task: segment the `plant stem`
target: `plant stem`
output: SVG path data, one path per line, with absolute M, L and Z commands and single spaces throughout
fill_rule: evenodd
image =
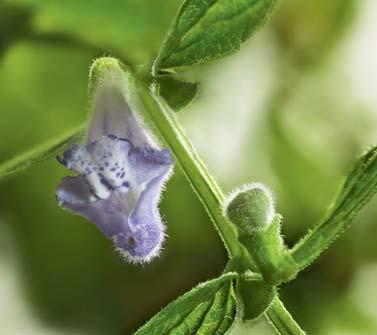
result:
M 170 111 L 166 105 L 161 101 L 152 97 L 150 92 L 146 90 L 143 84 L 138 85 L 140 96 L 150 119 L 163 139 L 173 152 L 184 173 L 212 219 L 227 249 L 229 257 L 240 256 L 242 251 L 238 242 L 236 232 L 233 226 L 228 223 L 222 212 L 222 205 L 224 200 L 224 196 L 219 186 L 212 177 L 177 121 L 176 117 Z
M 80 125 L 80 126 L 70 130 L 62 135 L 54 139 L 41 144 L 29 150 L 6 161 L 0 163 L 0 181 L 14 174 L 22 171 L 26 169 L 34 164 L 39 163 L 57 155 L 72 143 L 76 141 L 82 134 L 85 128 L 85 124 Z
M 276 297 L 269 308 L 266 312 L 268 318 L 277 332 L 282 335 L 305 335 L 305 333 L 296 322 L 280 300 Z
M 229 258 L 242 257 L 243 251 L 238 242 L 236 232 L 234 228 L 225 218 L 222 211 L 222 207 L 225 196 L 216 182 L 210 174 L 192 144 L 186 136 L 175 116 L 164 102 L 146 89 L 143 83 L 137 83 L 136 87 L 148 117 L 163 139 L 173 152 L 182 169 L 198 197 L 206 209 L 221 237 L 228 252 Z M 293 319 L 280 300 L 277 297 L 266 314 L 271 322 L 280 334 L 303 335 L 304 333 Z

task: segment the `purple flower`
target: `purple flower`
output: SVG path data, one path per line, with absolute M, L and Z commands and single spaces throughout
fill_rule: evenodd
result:
M 135 105 L 130 93 L 130 77 L 111 59 L 104 58 L 96 62 L 92 71 L 98 71 L 100 75 L 92 87 L 94 109 L 85 144 L 76 144 L 64 152 L 58 160 L 69 169 L 75 172 L 77 176 L 63 178 L 57 188 L 56 196 L 59 204 L 71 212 L 85 217 L 96 225 L 104 235 L 113 241 L 116 249 L 130 262 L 138 263 L 147 262 L 159 254 L 164 238 L 165 229 L 158 210 L 158 203 L 164 183 L 170 176 L 173 162 L 169 150 L 160 148 L 149 135 L 145 126 L 140 120 L 135 112 Z

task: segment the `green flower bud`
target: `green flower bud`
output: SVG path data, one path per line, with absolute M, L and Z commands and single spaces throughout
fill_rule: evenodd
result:
M 273 196 L 266 186 L 260 183 L 251 183 L 253 184 L 246 185 L 232 193 L 226 202 L 225 211 L 229 220 L 235 224 L 240 234 L 251 234 L 262 230 L 266 230 L 271 224 L 275 215 Z
M 258 271 L 263 277 L 264 281 L 268 284 L 273 286 L 291 280 L 297 274 L 298 268 L 285 245 L 280 231 L 281 227 L 281 215 L 275 213 L 273 195 L 263 184 L 257 183 L 252 184 L 244 186 L 230 195 L 224 207 L 226 216 L 236 227 L 238 231 L 238 241 L 244 246 L 255 263 Z M 248 310 L 255 310 L 249 306 L 244 308 Z M 248 287 L 253 283 L 244 284 Z M 245 311 L 245 315 L 250 313 Z

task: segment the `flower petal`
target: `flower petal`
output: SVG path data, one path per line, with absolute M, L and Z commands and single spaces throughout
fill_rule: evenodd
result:
M 65 177 L 59 185 L 57 191 L 57 196 L 59 204 L 71 212 L 83 216 L 96 225 L 107 238 L 111 239 L 118 234 L 129 234 L 129 230 L 128 219 L 131 209 L 125 206 L 124 199 L 120 197 L 115 193 L 111 195 L 108 199 L 102 199 L 85 203 L 77 200 L 81 194 L 76 186 L 82 186 L 83 181 L 82 177 Z
M 115 189 L 125 194 L 131 188 L 137 187 L 142 184 L 159 175 L 166 165 L 172 165 L 172 159 L 169 150 L 145 149 L 135 148 L 131 142 L 127 140 L 119 138 L 113 135 L 103 136 L 97 141 L 92 142 L 87 145 L 76 144 L 64 152 L 59 161 L 69 169 L 78 173 L 86 180 L 90 188 L 97 197 L 101 199 L 107 199 Z
M 158 208 L 158 204 L 163 186 L 164 183 L 170 175 L 170 166 L 165 165 L 164 168 L 158 176 L 152 179 L 147 183 L 138 200 L 136 206 L 132 211 L 129 218 L 129 227 L 132 233 L 133 239 L 132 245 L 126 243 L 121 239 L 116 239 L 116 245 L 121 253 L 129 260 L 133 262 L 148 262 L 159 254 L 165 235 L 165 229 L 160 216 Z
M 94 84 L 93 95 L 93 110 L 92 117 L 88 132 L 87 141 L 89 143 L 97 140 L 102 136 L 111 134 L 121 138 L 127 138 L 137 146 L 143 147 L 155 145 L 149 134 L 147 133 L 146 128 L 136 114 L 137 104 L 134 97 L 131 97 L 131 91 L 130 78 L 118 65 L 95 63 L 93 67 L 92 72 L 96 70 L 96 65 L 100 76 Z
M 112 58 L 101 58 L 95 62 L 91 69 L 90 80 L 90 88 L 93 105 L 93 112 L 87 136 L 87 144 L 75 144 L 60 157 L 59 161 L 72 171 L 76 172 L 78 177 L 65 177 L 59 185 L 56 193 L 59 204 L 71 212 L 84 216 L 98 227 L 106 237 L 113 240 L 117 249 L 131 262 L 147 262 L 157 255 L 164 239 L 164 226 L 158 211 L 158 201 L 164 182 L 169 176 L 173 162 L 169 150 L 161 150 L 149 134 L 149 130 L 141 120 L 138 108 L 139 104 L 135 90 L 131 90 L 133 83 L 131 73 L 122 67 L 118 61 Z
M 169 150 L 142 149 L 133 147 L 132 143 L 119 139 L 114 136 L 108 136 L 86 146 L 77 145 L 67 151 L 61 160 L 66 166 L 79 173 L 85 171 L 83 176 L 64 178 L 58 187 L 57 192 L 58 202 L 64 207 L 72 212 L 83 216 L 95 224 L 109 239 L 113 239 L 118 251 L 130 261 L 137 263 L 149 261 L 158 254 L 164 239 L 164 228 L 157 208 L 159 197 L 164 181 L 169 177 L 172 163 L 172 159 Z M 91 179 L 85 174 L 87 165 L 92 162 L 91 167 L 92 171 L 98 171 L 104 165 L 99 165 L 103 156 L 106 156 L 105 161 L 112 160 L 109 166 L 113 166 L 115 162 L 123 162 L 130 187 L 126 193 L 121 192 L 120 188 L 113 187 L 115 181 L 102 170 L 100 178 L 109 177 L 100 183 L 108 183 L 112 189 L 106 198 L 101 198 L 98 193 L 99 186 L 92 185 L 94 172 L 90 172 Z M 111 146 L 113 156 L 123 156 L 117 159 L 107 157 L 107 144 Z M 87 160 L 82 165 L 84 156 Z
M 81 177 L 64 177 L 61 181 L 57 188 L 56 195 L 57 200 L 59 204 L 64 206 L 67 204 L 78 206 L 87 204 L 93 202 L 97 200 L 96 196 L 94 195 L 86 181 Z
M 173 162 L 170 151 L 166 149 L 159 150 L 153 149 L 146 149 L 134 148 L 130 153 L 128 160 L 128 163 L 131 176 L 130 175 L 131 185 L 132 185 L 145 183 L 156 177 L 160 176 L 165 173 L 167 166 L 171 166 Z

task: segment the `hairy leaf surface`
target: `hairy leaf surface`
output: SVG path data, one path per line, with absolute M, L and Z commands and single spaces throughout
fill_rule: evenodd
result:
M 236 304 L 232 284 L 232 280 L 238 276 L 234 273 L 228 273 L 220 277 L 201 284 L 200 284 L 167 306 L 160 312 L 153 317 L 141 328 L 134 335 L 189 335 L 193 334 L 210 335 L 223 335 L 229 329 L 233 322 L 235 315 Z
M 311 231 L 296 245 L 292 251 L 292 256 L 300 268 L 306 267 L 313 261 L 349 226 L 356 215 L 371 199 L 377 193 L 377 147 L 373 147 L 358 160 L 347 177 L 330 213 L 324 221 L 318 225 Z
M 162 76 L 158 78 L 159 88 L 159 93 L 173 110 L 178 111 L 187 106 L 196 98 L 198 91 L 198 84 L 191 82 L 186 82 L 177 80 L 170 76 Z
M 172 68 L 197 64 L 210 61 L 233 53 L 239 50 L 241 43 L 247 39 L 263 25 L 277 0 L 186 0 L 183 4 L 171 28 L 167 38 L 163 45 L 156 63 L 156 70 Z

